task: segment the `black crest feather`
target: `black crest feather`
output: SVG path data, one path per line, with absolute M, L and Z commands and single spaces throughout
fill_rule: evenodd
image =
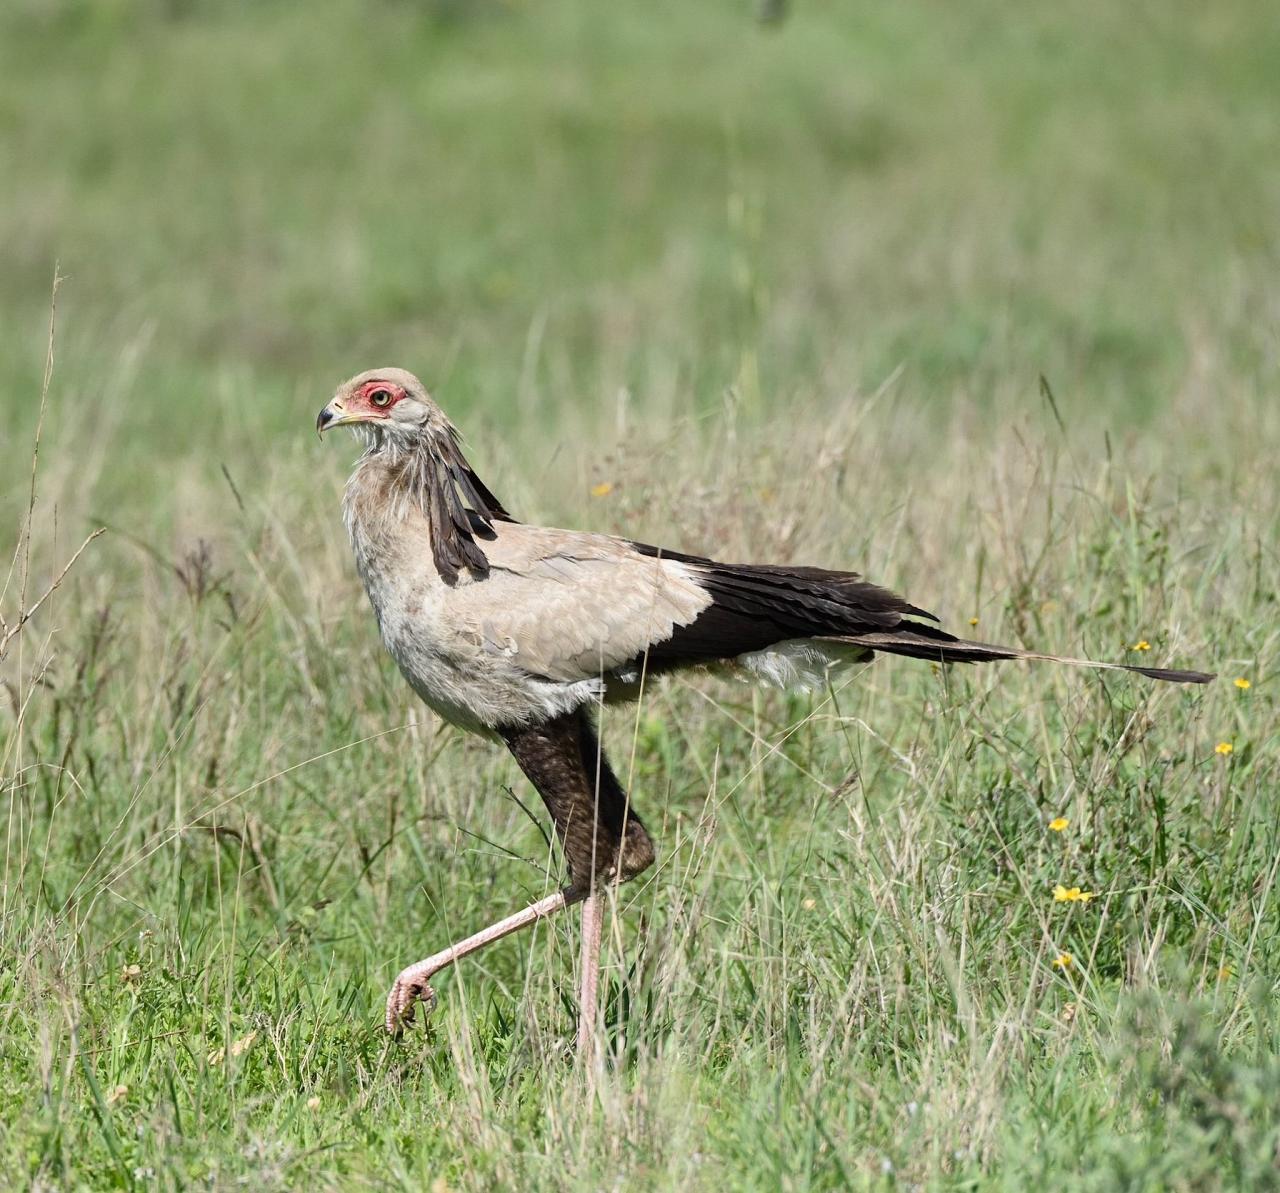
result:
M 465 458 L 455 433 L 438 437 L 427 449 L 427 458 L 420 467 L 423 505 L 431 526 L 434 562 L 441 577 L 450 585 L 456 584 L 464 568 L 478 579 L 488 575 L 488 560 L 477 540 L 494 538 L 493 523 L 499 521 L 514 522 L 499 500 L 477 475 Z

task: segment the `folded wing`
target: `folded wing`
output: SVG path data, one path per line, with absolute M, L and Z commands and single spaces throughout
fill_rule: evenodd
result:
M 694 623 L 713 598 L 683 563 L 641 554 L 624 541 L 604 536 L 538 528 L 515 523 L 494 523 L 494 537 L 483 545 L 489 567 L 487 578 L 450 591 L 450 613 L 487 652 L 506 655 L 532 675 L 565 683 L 589 679 L 627 668 L 655 643 L 667 641 L 680 628 Z

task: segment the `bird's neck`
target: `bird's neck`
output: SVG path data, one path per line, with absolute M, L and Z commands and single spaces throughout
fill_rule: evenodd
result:
M 452 434 L 407 439 L 372 429 L 366 432 L 366 449 L 349 480 L 344 503 L 345 520 L 353 537 L 373 541 L 403 525 L 407 519 L 424 519 L 437 569 L 446 583 L 454 584 L 463 572 L 479 577 L 488 573 L 488 561 L 475 537 L 492 538 L 491 521 L 507 518 L 505 511 L 472 470 Z
M 353 428 L 357 436 L 364 444 L 364 449 L 348 481 L 345 498 L 349 522 L 353 516 L 370 530 L 385 524 L 399 524 L 411 517 L 419 516 L 431 521 L 431 503 L 428 498 L 428 488 L 440 467 L 422 440 L 409 440 L 384 433 L 381 429 L 365 424 Z

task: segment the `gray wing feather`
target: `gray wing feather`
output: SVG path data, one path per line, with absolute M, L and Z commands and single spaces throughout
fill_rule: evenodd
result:
M 651 647 L 670 638 L 677 626 L 689 625 L 712 600 L 684 563 L 641 555 L 625 541 L 604 536 L 543 529 L 511 523 L 497 523 L 494 540 L 484 545 L 490 568 L 487 579 L 455 588 L 449 594 L 450 615 L 486 652 L 506 655 L 530 674 L 565 683 L 589 679 L 627 665 Z

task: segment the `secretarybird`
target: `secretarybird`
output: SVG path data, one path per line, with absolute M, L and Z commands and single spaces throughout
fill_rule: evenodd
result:
M 393 1032 L 412 1017 L 415 1000 L 433 1001 L 430 977 L 473 951 L 575 903 L 583 904 L 578 1049 L 589 1050 L 595 1023 L 604 886 L 634 878 L 654 862 L 654 844 L 599 747 L 593 713 L 600 702 L 636 699 L 644 678 L 683 667 L 719 666 L 784 687 L 824 684 L 832 668 L 867 661 L 876 651 L 945 663 L 1027 659 L 1129 671 L 1157 680 L 1201 684 L 1213 677 L 1204 673 L 1081 660 L 956 638 L 932 624 L 934 616 L 856 574 L 804 567 L 722 563 L 601 534 L 525 525 L 514 520 L 462 455 L 458 433 L 415 376 L 399 368 L 364 371 L 341 386 L 317 417 L 317 430 L 350 425 L 365 447 L 346 488 L 343 509 L 357 567 L 374 610 L 384 644 L 419 697 L 449 723 L 503 741 L 545 802 L 558 834 L 568 871 L 568 886 L 401 971 L 386 1001 L 386 1027 Z

